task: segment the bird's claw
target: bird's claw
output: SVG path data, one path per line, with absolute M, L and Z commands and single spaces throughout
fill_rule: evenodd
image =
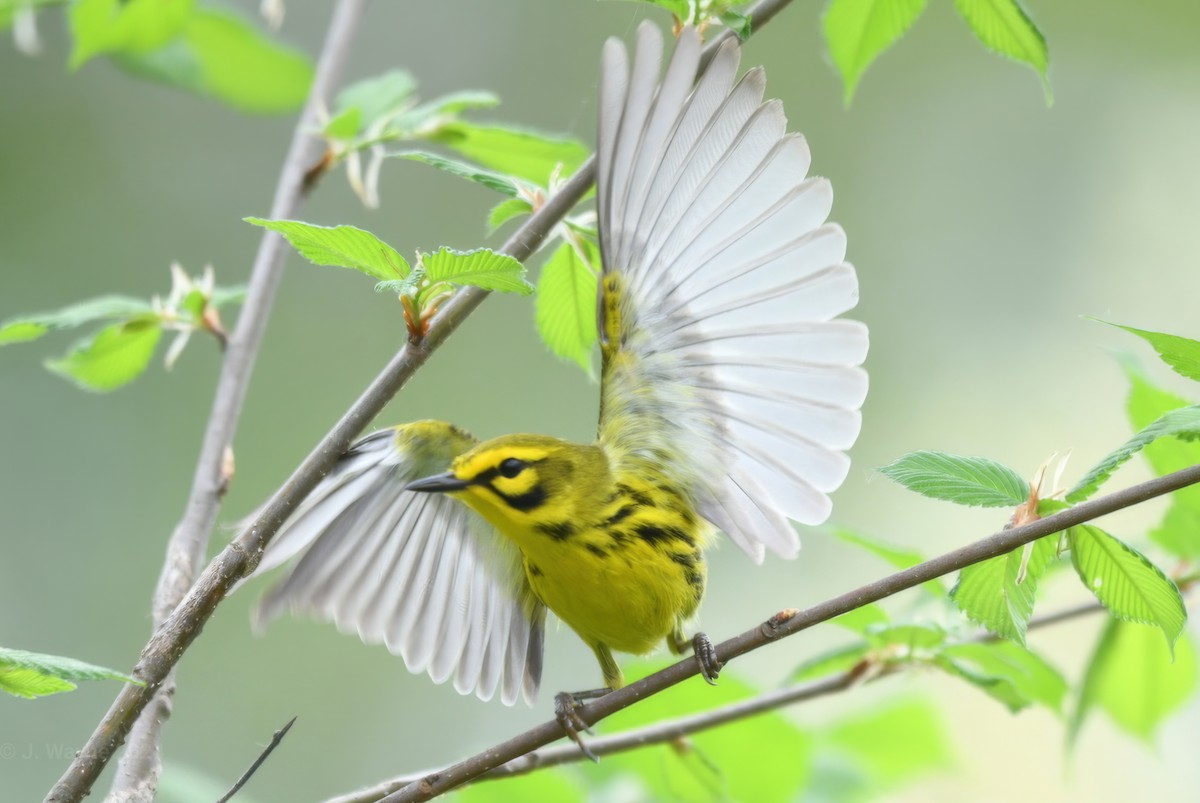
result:
M 599 758 L 585 743 L 579 732 L 593 733 L 586 721 L 580 716 L 579 711 L 584 699 L 589 699 L 607 693 L 608 689 L 576 693 L 562 692 L 556 695 L 554 706 L 556 719 L 563 731 L 579 748 L 582 753 L 590 760 L 598 763 Z
M 723 666 L 723 662 L 718 659 L 715 648 L 710 639 L 702 632 L 697 632 L 693 639 L 693 650 L 702 676 L 709 685 L 715 686 L 719 673 Z

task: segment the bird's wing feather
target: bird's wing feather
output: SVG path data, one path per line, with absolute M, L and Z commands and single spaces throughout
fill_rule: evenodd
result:
M 449 496 L 405 491 L 407 482 L 446 470 L 452 459 L 476 443 L 472 437 L 444 422 L 425 421 L 376 432 L 358 441 L 289 519 L 266 550 L 256 574 L 264 573 L 303 552 L 288 575 L 264 595 L 255 612 L 255 624 L 261 626 L 287 610 L 334 622 L 344 632 L 355 632 L 367 643 L 383 643 L 414 672 L 427 672 L 437 683 L 452 679 L 456 690 L 489 699 L 498 691 L 505 704 L 534 697 L 540 680 L 545 610 L 529 588 L 518 548 L 473 511 Z
M 646 23 L 639 29 L 632 68 L 620 41 L 610 39 L 603 53 L 598 128 L 598 217 L 604 270 L 598 320 L 604 358 L 600 439 L 616 460 L 644 460 L 669 468 L 703 514 L 757 561 L 767 549 L 791 557 L 800 545 L 788 519 L 814 525 L 829 516 L 829 494 L 843 482 L 850 463 L 844 453 L 857 437 L 868 378 L 861 368 L 869 342 L 863 324 L 836 318 L 858 302 L 854 268 L 844 262 L 846 242 L 842 228 L 826 221 L 833 199 L 828 180 L 807 177 L 811 157 L 804 138 L 787 132 L 781 103 L 763 100 L 766 76 L 756 68 L 737 81 L 739 48 L 732 39 L 721 46 L 697 83 L 700 43 L 697 32 L 685 28 L 659 85 L 662 42 L 657 28 Z

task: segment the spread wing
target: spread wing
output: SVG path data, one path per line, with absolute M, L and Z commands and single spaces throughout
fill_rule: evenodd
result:
M 518 548 L 467 507 L 444 494 L 424 494 L 403 490 L 409 481 L 445 470 L 453 458 L 473 445 L 476 439 L 444 422 L 425 421 L 376 432 L 357 442 L 289 519 L 266 550 L 255 576 L 265 572 L 304 552 L 287 576 L 263 597 L 255 612 L 255 626 L 262 626 L 286 610 L 333 622 L 344 632 L 356 632 L 366 643 L 383 643 L 414 672 L 426 671 L 438 684 L 452 677 L 456 690 L 488 700 L 499 690 L 502 701 L 511 705 L 521 692 L 531 702 L 541 679 L 545 609 L 529 588 Z
M 786 118 L 778 100 L 763 102 L 764 72 L 755 68 L 736 81 L 740 50 L 732 39 L 721 46 L 697 83 L 701 39 L 694 30 L 684 29 L 660 85 L 662 40 L 654 25 L 640 26 L 631 70 L 622 43 L 610 39 L 603 53 L 598 140 L 598 212 L 603 265 L 599 323 L 603 355 L 600 440 L 618 460 L 642 460 L 671 469 L 671 480 L 687 488 L 700 512 L 758 561 L 766 548 L 785 556 L 794 556 L 800 543 L 788 519 L 814 525 L 829 516 L 828 495 L 844 481 L 850 462 L 844 453 L 857 437 L 868 378 L 860 366 L 867 352 L 867 330 L 861 323 L 835 318 L 858 303 L 854 268 L 844 262 L 846 243 L 843 229 L 826 221 L 833 198 L 828 180 L 806 177 L 811 157 L 803 136 L 786 133 Z

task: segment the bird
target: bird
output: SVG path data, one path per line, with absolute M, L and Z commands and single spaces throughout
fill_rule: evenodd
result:
M 811 156 L 804 136 L 789 132 L 781 101 L 766 100 L 763 68 L 738 76 L 741 52 L 736 38 L 722 42 L 703 71 L 701 34 L 685 26 L 663 72 L 663 36 L 647 21 L 637 29 L 632 65 L 623 42 L 611 37 L 603 47 L 598 102 L 596 218 L 601 259 L 597 304 L 601 402 L 597 440 L 589 445 L 538 434 L 511 434 L 482 441 L 446 421 L 419 421 L 375 431 L 353 445 L 265 548 L 256 576 L 293 560 L 289 574 L 261 598 L 254 615 L 257 627 L 285 612 L 314 616 L 400 655 L 409 670 L 481 698 L 532 702 L 541 682 L 546 611 L 551 611 L 592 649 L 601 668 L 602 688 L 557 695 L 554 708 L 564 731 L 583 747 L 573 706 L 626 683 L 613 652 L 646 654 L 665 644 L 677 654 L 692 649 L 710 683 L 721 668 L 708 637 L 684 635 L 706 591 L 705 551 L 722 533 L 758 564 L 768 551 L 789 559 L 799 551 L 796 523 L 816 526 L 831 514 L 830 495 L 846 478 L 867 390 L 867 327 L 840 316 L 858 304 L 857 272 L 846 260 L 846 233 L 828 218 L 833 200 L 829 180 L 808 176 Z

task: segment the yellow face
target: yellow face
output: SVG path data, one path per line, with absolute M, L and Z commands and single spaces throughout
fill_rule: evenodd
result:
M 595 497 L 610 488 L 607 459 L 597 447 L 576 444 L 545 436 L 513 434 L 482 443 L 455 459 L 448 472 L 409 483 L 409 490 L 449 493 L 471 507 L 500 530 L 519 541 L 527 534 L 540 528 L 557 526 L 600 502 Z

